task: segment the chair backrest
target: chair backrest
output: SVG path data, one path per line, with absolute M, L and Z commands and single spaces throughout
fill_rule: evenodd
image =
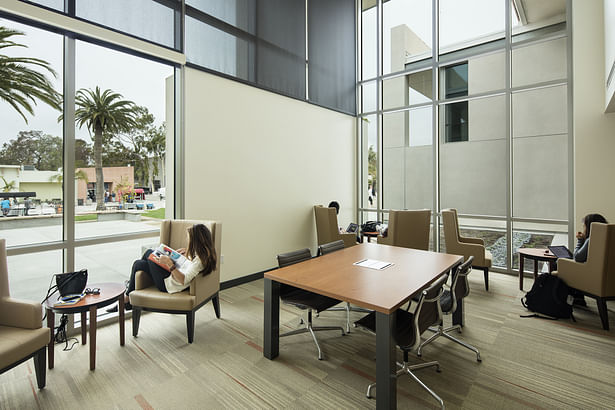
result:
M 6 251 L 6 239 L 0 239 L 0 298 L 9 297 L 10 295 L 9 290 L 8 269 Z
M 310 249 L 306 248 L 304 249 L 298 250 L 282 254 L 277 255 L 278 267 L 280 268 L 311 259 L 311 254 Z
M 392 245 L 402 247 L 424 250 L 428 250 L 429 246 L 431 210 L 426 209 L 424 210 L 395 210 L 389 211 L 388 235 L 392 241 Z
M 336 209 L 334 208 L 323 207 L 322 205 L 314 206 L 315 223 L 316 221 L 317 239 L 318 245 L 324 244 L 338 240 L 340 237 Z
M 327 243 L 319 246 L 318 249 L 318 253 L 319 255 L 323 255 L 343 249 L 344 249 L 344 241 L 342 240 L 338 240 L 336 241 Z
M 435 281 L 426 289 L 422 291 L 418 301 L 418 304 L 414 314 L 414 321 L 413 326 L 416 333 L 415 342 L 413 348 L 417 348 L 420 343 L 420 335 L 429 328 L 429 327 L 439 323 L 442 319 L 442 312 L 440 302 L 440 298 L 443 292 L 443 286 L 448 279 L 449 274 L 445 273 Z
M 465 297 L 469 295 L 470 287 L 469 288 L 468 276 L 471 271 L 473 261 L 475 257 L 471 256 L 466 261 L 457 267 L 453 275 L 451 287 L 451 291 L 452 303 L 450 312 L 454 312 L 457 307 L 457 303 Z
M 587 267 L 592 273 L 596 271 L 596 274 L 586 278 L 589 282 L 594 280 L 599 281 L 594 288 L 600 289 L 605 296 L 615 296 L 615 224 L 604 224 L 595 222 L 591 224 L 589 250 L 588 248 Z
M 189 239 L 187 229 L 196 224 L 203 224 L 208 227 L 212 235 L 217 257 L 217 263 L 215 269 L 210 273 L 204 276 L 199 274 L 191 283 L 190 290 L 190 295 L 195 296 L 197 304 L 219 291 L 220 285 L 221 243 L 221 235 L 222 223 L 215 221 L 193 220 L 165 220 L 161 223 L 160 232 L 160 242 L 166 244 L 174 249 L 181 248 L 187 248 Z

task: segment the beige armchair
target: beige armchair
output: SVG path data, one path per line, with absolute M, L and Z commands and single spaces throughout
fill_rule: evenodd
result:
M 485 289 L 488 291 L 488 279 L 489 269 L 492 263 L 492 256 L 490 252 L 485 249 L 483 238 L 462 237 L 459 232 L 458 219 L 456 209 L 446 209 L 441 211 L 442 217 L 446 248 L 446 252 L 450 254 L 463 255 L 466 261 L 471 256 L 475 257 L 471 268 L 484 270 Z
M 380 244 L 382 244 L 424 250 L 429 250 L 430 224 L 431 210 L 425 210 L 393 210 L 389 211 L 389 215 L 388 232 L 386 237 L 379 236 L 376 241 Z
M 221 223 L 214 221 L 180 220 L 166 220 L 161 223 L 160 234 L 160 243 L 166 244 L 174 249 L 187 247 L 188 243 L 187 229 L 195 224 L 202 223 L 210 229 L 214 243 L 218 260 L 215 270 L 204 276 L 200 274 L 193 280 L 187 290 L 173 294 L 160 292 L 151 279 L 145 272 L 140 271 L 136 273 L 135 290 L 130 293 L 130 302 L 133 306 L 132 323 L 135 338 L 138 333 L 141 311 L 147 311 L 186 315 L 188 342 L 193 343 L 194 334 L 195 312 L 206 303 L 211 300 L 215 311 L 216 317 L 220 318 L 219 296 L 220 282 L 221 234 Z
M 46 349 L 51 337 L 50 329 L 42 326 L 42 308 L 40 303 L 34 302 L 19 301 L 10 297 L 6 254 L 5 239 L 0 239 L 0 374 L 5 372 L 33 357 L 34 361 L 34 368 L 39 389 L 44 388 L 46 383 Z
M 596 299 L 603 329 L 609 330 L 609 324 L 606 300 L 615 300 L 615 224 L 605 224 L 593 222 L 591 226 L 591 233 L 587 259 L 585 263 L 576 262 L 571 259 L 557 259 L 558 270 L 552 274 L 559 276 L 567 285 L 580 291 L 586 295 Z
M 343 240 L 346 248 L 357 244 L 356 239 L 356 233 L 340 233 L 337 218 L 336 209 L 324 207 L 321 205 L 314 206 L 314 210 L 316 225 L 318 246 L 338 240 Z

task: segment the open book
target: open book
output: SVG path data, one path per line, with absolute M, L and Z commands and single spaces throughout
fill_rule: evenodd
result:
M 159 263 L 156 259 L 163 255 L 167 256 L 175 263 L 175 267 L 180 270 L 183 270 L 184 265 L 188 262 L 187 258 L 175 250 L 164 244 L 160 244 L 156 249 L 153 249 L 153 252 L 149 255 L 148 259 L 157 264 L 169 272 L 169 267 L 165 264 Z

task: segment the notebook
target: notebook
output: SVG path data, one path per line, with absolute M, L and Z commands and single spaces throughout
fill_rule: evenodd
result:
M 548 246 L 548 248 L 555 256 L 559 258 L 563 258 L 572 259 L 573 255 L 570 251 L 566 246 L 560 245 L 562 246 Z

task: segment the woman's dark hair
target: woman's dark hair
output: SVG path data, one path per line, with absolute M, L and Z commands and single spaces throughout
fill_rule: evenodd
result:
M 331 201 L 328 206 L 330 208 L 335 208 L 336 210 L 336 214 L 339 214 L 339 210 L 340 206 L 338 202 L 336 201 Z
M 590 231 L 591 223 L 595 222 L 602 223 L 608 223 L 606 219 L 606 218 L 599 214 L 595 213 L 593 214 L 589 214 L 584 217 L 583 220 L 586 230 L 586 236 L 588 239 L 590 235 Z
M 208 274 L 216 268 L 217 261 L 217 257 L 210 230 L 204 224 L 196 224 L 188 229 L 189 239 L 189 245 L 186 254 L 190 259 L 194 259 L 195 256 L 199 258 L 205 268 L 200 272 L 204 275 Z

